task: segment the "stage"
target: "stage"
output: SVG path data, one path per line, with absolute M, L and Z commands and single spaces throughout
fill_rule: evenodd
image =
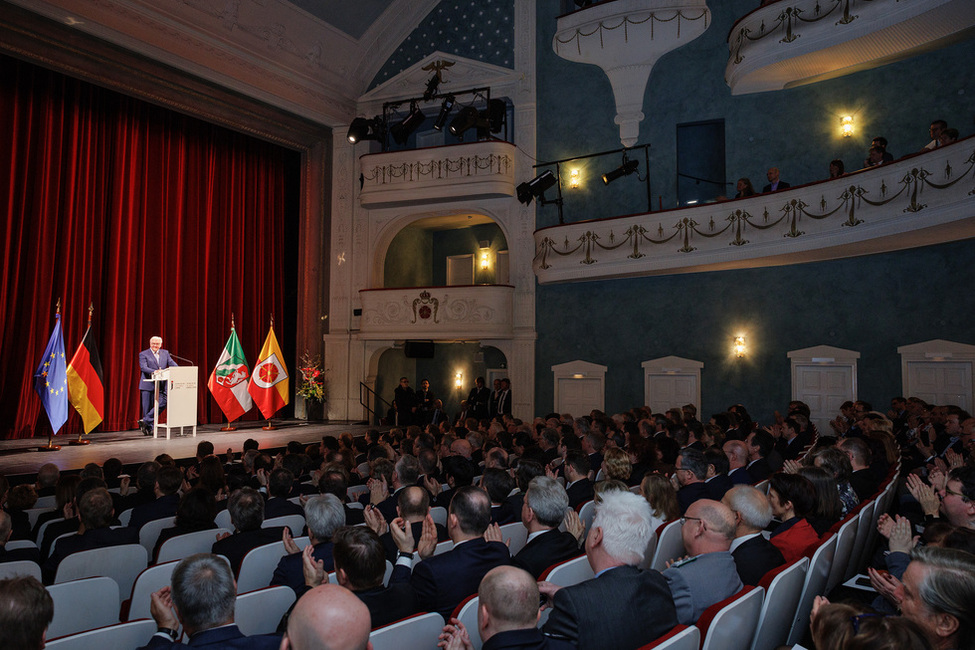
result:
M 229 447 L 239 454 L 245 440 L 252 438 L 258 441 L 260 449 L 282 447 L 292 440 L 307 444 L 319 442 L 324 435 L 338 436 L 346 431 L 360 437 L 370 426 L 358 423 L 310 422 L 303 420 L 273 420 L 274 430 L 265 432 L 262 428 L 266 421 L 240 422 L 236 431 L 228 432 L 220 431 L 221 424 L 198 426 L 195 439 L 188 428 L 186 436 L 178 436 L 174 431 L 170 440 L 166 440 L 164 432 L 159 439 L 144 435 L 138 430 L 115 432 L 95 432 L 87 437 L 91 444 L 73 446 L 68 443 L 77 437 L 56 436 L 53 444 L 62 446 L 60 451 L 37 451 L 38 447 L 46 444 L 47 440 L 39 438 L 10 440 L 0 440 L 0 473 L 9 476 L 35 473 L 44 463 L 53 463 L 63 470 L 79 469 L 89 462 L 101 464 L 109 457 L 119 458 L 123 464 L 139 463 L 151 460 L 159 454 L 166 453 L 176 459 L 195 456 L 197 443 L 204 440 L 213 442 L 217 454 L 224 454 Z

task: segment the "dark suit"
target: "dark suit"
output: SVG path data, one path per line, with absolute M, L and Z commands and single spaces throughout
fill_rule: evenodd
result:
M 728 476 L 733 485 L 745 484 L 750 485 L 756 482 L 745 467 L 740 467 L 730 472 Z
M 151 349 L 146 349 L 139 353 L 139 362 L 141 374 L 139 385 L 143 417 L 144 422 L 152 423 L 154 416 L 154 397 L 155 383 L 151 381 L 153 372 L 162 368 L 173 367 L 178 365 L 171 357 L 169 351 L 161 348 L 158 352 L 158 363 Z M 159 411 L 165 410 L 166 400 L 165 384 L 160 386 L 159 403 Z
M 299 515 L 304 516 L 304 511 L 301 505 L 293 503 L 286 498 L 278 497 L 272 497 L 266 502 L 264 516 L 265 520 L 278 517 L 292 515 Z
M 738 545 L 732 553 L 741 582 L 746 585 L 757 585 L 766 573 L 784 564 L 785 560 L 780 551 L 760 534 Z
M 270 580 L 269 586 L 284 585 L 291 587 L 299 597 L 303 594 L 305 583 L 302 564 L 302 553 L 294 553 L 281 558 Z M 315 545 L 313 551 L 313 559 L 322 561 L 326 572 L 334 571 L 333 554 L 333 544 L 329 542 L 322 542 Z
M 358 508 L 350 508 L 347 504 L 344 507 L 346 517 L 345 524 L 351 526 L 364 523 L 364 509 Z
M 413 615 L 418 611 L 413 590 L 406 582 L 405 583 L 391 584 L 387 587 L 379 586 L 375 588 L 358 592 L 353 592 L 369 609 L 371 617 L 371 625 L 373 629 L 381 627 Z
M 468 409 L 468 416 L 479 419 L 487 419 L 490 415 L 491 390 L 486 387 L 477 388 L 476 385 L 470 392 L 467 399 Z
M 550 566 L 575 557 L 581 553 L 576 538 L 570 533 L 552 529 L 534 538 L 523 547 L 512 559 L 512 564 L 524 569 L 537 579 Z
M 390 533 L 386 532 L 379 538 L 382 543 L 388 560 L 394 564 L 396 563 L 398 553 L 398 549 Z M 422 527 L 423 521 L 411 523 L 411 529 L 414 541 L 414 544 L 418 544 L 422 533 Z M 445 541 L 449 539 L 449 535 L 445 527 L 439 524 L 435 524 L 437 531 L 438 543 Z
M 488 639 L 482 646 L 483 650 L 571 650 L 576 646 L 553 638 L 546 637 L 536 628 L 512 630 L 497 633 Z
M 715 476 L 705 482 L 708 498 L 713 500 L 720 501 L 728 490 L 735 486 L 727 474 L 721 474 Z
M 786 441 L 785 438 L 780 438 L 776 443 L 775 448 L 781 456 L 783 460 L 796 460 L 802 453 L 804 446 L 800 436 L 798 435 L 790 441 Z
M 625 650 L 640 647 L 663 635 L 677 624 L 677 616 L 666 581 L 660 573 L 652 570 L 642 571 L 632 566 L 620 566 L 607 571 L 598 577 L 557 591 L 552 602 L 553 609 L 543 629 L 545 635 L 573 643 L 580 649 L 602 649 Z
M 146 522 L 172 517 L 175 517 L 177 507 L 179 503 L 180 496 L 177 492 L 176 494 L 164 495 L 152 501 L 136 507 L 132 511 L 128 526 L 138 531 Z
M 869 499 L 876 492 L 879 487 L 879 482 L 875 479 L 874 474 L 870 468 L 854 471 L 851 475 L 850 480 L 850 484 L 860 501 L 863 502 Z
M 447 620 L 457 605 L 467 597 L 477 592 L 481 580 L 487 572 L 496 567 L 510 564 L 509 550 L 502 542 L 486 542 L 482 537 L 464 542 L 447 553 L 431 557 L 418 563 L 410 575 L 407 567 L 396 565 L 389 584 L 409 581 L 416 595 L 417 605 L 421 611 L 437 611 Z
M 587 478 L 583 478 L 567 487 L 566 489 L 569 499 L 569 507 L 576 509 L 582 504 L 593 499 L 594 495 L 593 483 Z
M 772 472 L 769 462 L 766 458 L 761 458 L 749 464 L 746 468 L 756 483 L 764 480 L 768 478 Z
M 496 405 L 497 415 L 512 414 L 511 397 L 511 390 L 502 390 L 499 393 L 497 398 Z
M 228 558 L 236 578 L 239 574 L 241 564 L 244 557 L 249 551 L 257 547 L 282 540 L 284 527 L 274 527 L 266 529 L 259 529 L 243 532 L 235 533 L 226 538 L 214 543 L 211 550 L 213 554 L 223 555 Z
M 281 642 L 281 636 L 275 635 L 244 636 L 236 625 L 211 629 L 198 632 L 191 637 L 186 644 L 173 642 L 167 638 L 160 636 L 153 636 L 148 644 L 138 650 L 143 650 L 151 648 L 170 648 L 174 650 L 179 650 L 185 648 L 213 648 L 214 650 L 226 648 L 237 650 L 277 650 Z
M 788 183 L 783 181 L 779 181 L 775 190 L 776 191 L 787 189 L 792 186 Z M 762 193 L 767 193 L 773 191 L 771 184 L 768 184 L 763 187 Z
M 59 564 L 67 556 L 81 551 L 119 545 L 139 543 L 139 534 L 137 530 L 125 527 L 114 529 L 106 527 L 89 530 L 84 533 L 61 539 L 55 546 L 50 556 L 44 564 L 42 570 L 45 584 L 53 584 Z
M 28 548 L 9 550 L 0 545 L 0 563 L 18 561 L 31 561 L 40 565 L 40 556 L 38 548 Z
M 697 500 L 709 498 L 707 484 L 703 482 L 697 482 L 682 487 L 678 490 L 677 495 L 681 516 L 685 513 L 688 507 Z

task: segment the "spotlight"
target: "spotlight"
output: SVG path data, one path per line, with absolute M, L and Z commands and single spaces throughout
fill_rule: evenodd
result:
M 390 128 L 390 132 L 394 140 L 399 144 L 404 144 L 408 139 L 410 134 L 414 132 L 425 120 L 425 117 L 415 101 L 411 101 L 410 112 L 402 121 L 394 125 Z
M 422 97 L 424 101 L 429 101 L 436 95 L 440 81 L 439 74 L 434 74 L 427 83 L 425 91 Z
M 520 184 L 517 188 L 517 194 L 518 200 L 526 205 L 530 204 L 533 198 L 537 198 L 542 202 L 546 201 L 543 195 L 547 189 L 556 184 L 557 179 L 550 169 L 536 177 L 530 181 Z
M 465 106 L 451 122 L 448 128 L 452 135 L 460 138 L 468 130 L 476 125 L 478 120 L 478 112 L 476 108 L 472 106 Z
M 636 172 L 639 164 L 639 160 L 628 160 L 624 157 L 622 165 L 616 169 L 604 174 L 602 177 L 603 183 L 607 185 L 617 179 L 631 174 Z
M 372 119 L 368 119 L 363 117 L 357 117 L 351 122 L 348 132 L 347 137 L 350 143 L 355 144 L 360 141 L 365 140 L 381 140 L 383 136 L 382 120 L 377 117 Z
M 500 132 L 504 124 L 506 110 L 506 106 L 504 101 L 500 99 L 493 99 L 489 101 L 487 109 L 480 112 L 480 121 L 484 123 L 489 129 L 491 133 L 496 133 Z
M 448 94 L 444 99 L 441 105 L 440 111 L 433 126 L 434 129 L 441 132 L 453 107 L 455 100 L 454 95 Z

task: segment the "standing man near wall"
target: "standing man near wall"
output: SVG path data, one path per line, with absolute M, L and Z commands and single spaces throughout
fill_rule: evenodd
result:
M 485 381 L 483 377 L 477 377 L 475 380 L 475 387 L 471 389 L 467 401 L 469 417 L 473 417 L 479 420 L 484 419 L 489 419 L 490 413 L 489 408 L 491 397 L 491 391 L 485 385 Z
M 169 351 L 162 348 L 162 337 L 154 336 L 150 338 L 149 349 L 142 351 L 139 356 L 139 361 L 141 376 L 139 385 L 143 418 L 139 422 L 140 428 L 145 436 L 152 435 L 154 415 L 154 384 L 151 380 L 155 372 L 161 369 L 178 365 L 171 357 Z M 167 400 L 165 386 L 160 387 L 159 412 L 163 411 L 166 407 Z

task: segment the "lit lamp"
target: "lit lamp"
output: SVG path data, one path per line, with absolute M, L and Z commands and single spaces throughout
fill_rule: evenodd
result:
M 746 351 L 745 340 L 743 336 L 737 336 L 734 341 L 734 351 L 737 358 L 742 358 L 745 354 Z
M 479 247 L 480 269 L 485 270 L 490 268 L 490 241 L 481 241 L 479 243 Z
M 852 116 L 843 116 L 841 119 L 841 132 L 844 137 L 851 137 L 854 133 L 854 120 Z
M 579 188 L 580 184 L 580 169 L 571 169 L 570 174 L 569 187 L 573 189 Z
M 462 373 L 459 372 L 455 374 L 455 388 L 460 389 L 463 387 L 463 377 Z

